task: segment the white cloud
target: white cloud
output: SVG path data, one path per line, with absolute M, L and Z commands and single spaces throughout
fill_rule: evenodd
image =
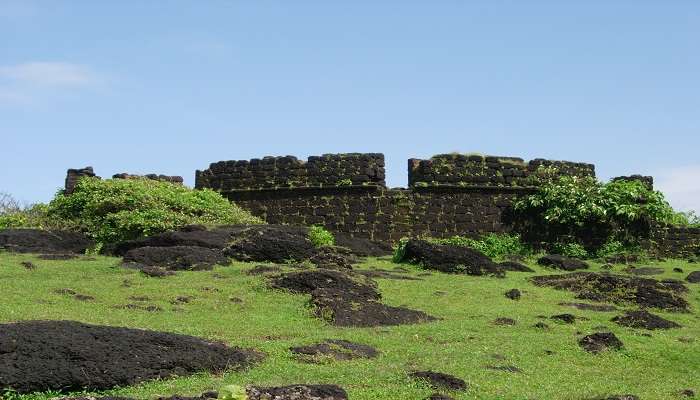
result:
M 690 210 L 694 210 L 700 212 L 700 165 L 689 165 L 687 166 L 671 168 L 660 172 L 656 174 L 655 187 L 664 193 L 666 197 L 674 208 L 685 211 Z
M 84 86 L 94 84 L 97 80 L 95 74 L 88 68 L 84 66 L 75 64 L 59 62 L 31 62 L 10 66 L 0 66 L 0 77 L 16 84 L 21 84 L 37 86 Z

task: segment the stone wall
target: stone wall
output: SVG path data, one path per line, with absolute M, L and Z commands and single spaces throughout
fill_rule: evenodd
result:
M 360 185 L 385 185 L 384 154 L 369 153 L 367 154 L 353 153 L 345 154 L 330 154 L 308 157 L 307 161 L 300 160 L 293 156 L 275 157 L 269 156 L 261 159 L 222 161 L 211 164 L 208 169 L 196 172 L 195 188 L 209 188 L 219 191 L 224 191 L 246 189 L 256 189 L 302 187 L 330 187 Z
M 590 164 L 538 159 L 526 162 L 522 158 L 475 155 L 451 154 L 441 154 L 427 160 L 415 159 L 408 159 L 408 174 L 409 186 L 418 187 L 450 185 L 463 186 L 499 186 L 528 187 L 535 186 L 543 179 L 550 179 L 555 176 L 565 175 L 586 176 L 595 176 L 595 170 L 594 165 Z
M 63 194 L 72 194 L 79 179 L 83 177 L 94 177 L 102 179 L 94 173 L 93 167 L 89 166 L 81 169 L 68 169 Z M 164 181 L 176 184 L 183 184 L 184 180 L 181 176 L 170 176 L 159 174 L 136 175 L 127 173 L 119 173 L 112 176 L 113 179 L 131 179 L 144 178 L 154 180 Z
M 657 227 L 652 230 L 652 235 L 649 247 L 660 256 L 665 257 L 675 257 L 692 258 L 700 256 L 700 228 L 666 226 L 664 227 Z

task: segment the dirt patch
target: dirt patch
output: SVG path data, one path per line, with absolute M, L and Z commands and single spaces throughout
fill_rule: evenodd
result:
M 555 321 L 567 324 L 572 324 L 576 322 L 577 317 L 572 314 L 565 313 L 563 314 L 554 315 L 549 318 Z
M 594 311 L 601 312 L 607 312 L 616 311 L 618 308 L 612 305 L 602 304 L 575 303 L 573 302 L 563 302 L 558 304 L 561 306 L 567 306 L 576 308 L 580 310 Z
M 679 324 L 643 310 L 637 311 L 627 311 L 624 315 L 615 317 L 611 320 L 619 325 L 633 328 L 637 328 L 651 330 L 662 329 L 681 328 Z
M 624 270 L 624 272 L 635 275 L 640 276 L 644 276 L 659 275 L 664 273 L 666 271 L 662 268 L 648 267 L 637 267 L 631 266 Z
M 505 271 L 524 272 L 535 272 L 534 270 L 523 264 L 518 262 L 512 261 L 505 261 L 497 264 Z
M 95 299 L 93 296 L 78 293 L 75 291 L 71 289 L 65 288 L 61 288 L 63 289 L 58 289 L 54 290 L 55 294 L 73 297 L 75 299 L 81 301 L 91 301 Z
M 304 227 L 299 227 L 280 225 L 259 225 L 251 226 L 233 235 L 231 244 L 224 250 L 224 254 L 235 259 L 243 261 L 283 263 L 290 261 L 302 261 L 308 259 L 315 254 L 316 248 L 308 237 L 308 229 Z
M 291 347 L 290 350 L 302 361 L 315 363 L 322 362 L 329 359 L 340 360 L 349 360 L 359 358 L 374 358 L 378 356 L 379 352 L 373 347 L 344 340 L 332 339 L 328 339 L 321 343 L 305 346 Z
M 350 249 L 352 253 L 360 257 L 378 257 L 390 255 L 394 252 L 390 244 L 381 242 L 377 242 L 361 238 L 354 238 L 346 233 L 341 233 L 334 233 L 336 245 Z
M 275 266 L 258 265 L 253 268 L 246 271 L 247 276 L 248 275 L 261 275 L 271 273 L 278 273 L 282 271 L 281 267 Z
M 420 264 L 423 268 L 436 270 L 449 273 L 456 273 L 472 275 L 491 275 L 501 277 L 505 275 L 504 269 L 486 256 L 478 251 L 467 247 L 450 245 L 434 244 L 427 241 L 416 239 L 410 239 L 405 247 L 405 254 L 404 259 L 412 263 Z
M 163 311 L 162 308 L 156 305 L 147 305 L 135 304 L 129 303 L 131 304 L 118 305 L 114 306 L 115 309 L 134 310 L 152 312 L 159 312 Z
M 499 317 L 492 321 L 493 324 L 497 326 L 513 326 L 517 324 L 517 323 L 514 319 L 510 318 L 503 317 Z
M 291 385 L 293 386 L 273 387 L 250 387 L 246 389 L 247 393 L 247 400 L 348 400 L 348 395 L 342 388 L 336 385 Z
M 513 300 L 518 300 L 521 298 L 521 294 L 520 290 L 516 289 L 511 289 L 504 294 L 505 297 L 510 299 Z
M 614 395 L 606 397 L 599 397 L 588 400 L 641 400 L 636 395 L 626 394 L 624 395 Z
M 546 286 L 561 290 L 566 290 L 576 293 L 576 298 L 602 302 L 610 302 L 618 304 L 634 304 L 644 307 L 665 309 L 670 311 L 683 312 L 688 311 L 689 303 L 681 296 L 688 290 L 680 281 L 668 280 L 659 281 L 648 278 L 631 277 L 606 273 L 580 272 L 566 274 L 530 277 L 531 282 L 538 286 Z
M 427 398 L 424 400 L 454 400 L 454 398 L 444 394 L 436 393 L 434 393 Z
M 202 371 L 221 372 L 228 368 L 241 369 L 261 359 L 260 354 L 250 350 L 229 347 L 190 336 L 159 332 L 116 327 L 90 325 L 71 321 L 30 321 L 18 323 L 0 325 L 0 388 L 9 388 L 21 393 L 52 390 L 62 391 L 101 390 L 132 385 L 147 380 L 189 375 Z
M 534 329 L 535 328 L 544 330 L 549 329 L 549 325 L 543 322 L 539 322 L 533 325 Z
M 66 260 L 78 258 L 78 255 L 74 254 L 62 254 L 56 253 L 58 254 L 42 254 L 38 255 L 39 260 L 40 259 L 47 260 Z
M 693 271 L 685 278 L 686 280 L 687 281 L 691 283 L 700 283 L 700 271 Z
M 231 262 L 219 250 L 196 246 L 173 246 L 169 247 L 143 247 L 130 250 L 123 256 L 124 262 L 142 264 L 148 266 L 155 266 L 163 268 L 170 271 L 195 270 L 210 270 L 215 265 L 227 265 Z
M 288 273 L 271 279 L 271 287 L 285 289 L 295 293 L 302 293 L 311 294 L 311 303 L 314 307 L 314 312 L 316 316 L 338 326 L 363 327 L 408 324 L 432 321 L 434 318 L 422 312 L 400 307 L 387 306 L 379 302 L 381 298 L 374 282 L 364 276 L 333 270 L 320 269 L 316 270 Z
M 555 269 L 570 271 L 585 269 L 589 268 L 588 264 L 580 260 L 559 255 L 555 254 L 551 254 L 542 257 L 538 259 L 537 263 L 540 265 Z
M 28 270 L 34 270 L 37 268 L 35 264 L 29 261 L 24 261 L 19 264 L 22 266 L 22 267 Z
M 133 269 L 137 270 L 141 272 L 145 275 L 151 277 L 161 277 L 170 276 L 175 274 L 175 272 L 166 269 L 162 267 L 154 266 L 150 266 L 139 263 L 126 262 L 121 264 L 122 267 L 129 269 Z M 122 286 L 129 287 L 131 283 L 126 280 Z
M 434 389 L 445 389 L 458 391 L 467 390 L 467 385 L 465 381 L 454 376 L 443 373 L 427 370 L 429 371 L 415 371 L 410 373 L 410 375 L 413 379 L 425 381 L 427 383 Z
M 623 347 L 623 343 L 611 332 L 600 332 L 585 336 L 578 341 L 579 345 L 585 350 L 592 353 L 599 353 L 606 350 L 618 350 Z
M 35 229 L 4 229 L 0 231 L 0 249 L 4 249 L 8 251 L 23 253 L 35 253 L 84 254 L 87 249 L 93 247 L 95 243 L 81 233 L 65 231 L 51 231 Z

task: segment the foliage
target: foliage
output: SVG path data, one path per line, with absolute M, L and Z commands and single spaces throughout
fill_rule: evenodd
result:
M 582 259 L 588 258 L 589 254 L 582 244 L 572 242 L 564 243 L 559 242 L 553 244 L 552 249 L 554 253 L 563 255 L 563 256 Z
M 620 180 L 607 183 L 602 183 L 592 177 L 562 176 L 550 181 L 543 181 L 537 193 L 521 198 L 515 202 L 513 222 L 515 230 L 522 233 L 529 239 L 536 237 L 542 238 L 550 242 L 577 243 L 591 247 L 589 241 L 593 238 L 598 239 L 600 244 L 613 240 L 632 244 L 647 232 L 652 223 L 669 223 L 673 221 L 674 212 L 661 192 L 652 190 L 643 183 L 635 180 Z M 561 241 L 562 236 L 570 239 Z
M 686 212 L 676 212 L 672 215 L 670 223 L 674 225 L 686 227 L 700 227 L 700 217 L 695 211 L 691 210 Z
M 8 193 L 0 192 L 0 215 L 4 215 L 14 213 L 20 211 L 22 208 L 19 202 L 13 196 Z
M 346 178 L 338 181 L 337 184 L 339 186 L 351 186 L 353 183 L 351 179 L 347 178 Z
M 400 263 L 404 260 L 405 256 L 405 252 L 406 250 L 405 248 L 407 244 L 410 239 L 408 238 L 401 238 L 394 249 L 392 260 L 395 263 Z
M 221 388 L 218 393 L 218 399 L 225 400 L 244 400 L 248 399 L 246 390 L 242 387 L 237 385 L 228 385 Z
M 71 221 L 67 221 L 49 214 L 49 207 L 45 204 L 39 203 L 23 208 L 19 208 L 12 212 L 0 213 L 0 229 L 19 228 L 55 229 L 70 230 L 75 229 L 75 224 Z
M 475 239 L 463 236 L 455 236 L 444 239 L 437 239 L 433 238 L 429 240 L 435 243 L 469 247 L 479 251 L 491 258 L 501 258 L 513 255 L 526 255 L 530 253 L 530 249 L 522 243 L 519 235 L 515 234 L 501 234 L 491 233 L 478 239 Z
M 335 240 L 334 235 L 323 227 L 318 225 L 310 226 L 308 235 L 310 240 L 316 247 L 327 246 L 331 246 L 335 244 Z
M 83 231 L 100 243 L 116 242 L 176 229 L 191 224 L 254 224 L 262 222 L 212 190 L 193 190 L 178 184 L 146 179 L 114 179 L 102 180 L 95 178 L 83 178 L 78 183 L 73 193 L 69 196 L 59 192 L 48 206 L 48 213 L 50 217 L 72 222 Z

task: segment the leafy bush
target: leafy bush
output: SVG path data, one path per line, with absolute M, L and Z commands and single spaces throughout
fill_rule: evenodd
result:
M 0 214 L 0 229 L 17 228 L 26 228 L 66 230 L 72 230 L 76 228 L 75 224 L 71 221 L 67 221 L 49 214 L 48 209 L 48 205 L 40 203 Z
M 588 258 L 589 254 L 582 244 L 576 243 L 571 242 L 569 243 L 554 243 L 552 247 L 552 251 L 557 254 L 563 255 L 563 256 L 582 259 Z
M 404 260 L 405 254 L 405 249 L 406 245 L 410 239 L 408 238 L 401 238 L 394 249 L 392 260 L 395 263 L 400 263 Z
M 593 250 L 605 243 L 614 240 L 625 243 L 634 243 L 641 237 L 647 237 L 652 223 L 672 223 L 674 214 L 673 210 L 660 192 L 652 190 L 640 181 L 631 180 L 627 181 L 619 180 L 603 184 L 592 177 L 561 176 L 557 179 L 543 182 L 537 193 L 521 198 L 515 202 L 512 223 L 516 231 L 522 233 L 528 242 L 544 241 L 550 243 L 577 243 L 586 246 L 587 250 Z
M 531 252 L 529 248 L 521 242 L 519 234 L 500 234 L 492 233 L 477 239 L 461 236 L 455 236 L 448 238 L 426 238 L 426 240 L 432 243 L 468 247 L 479 251 L 491 258 L 502 258 L 514 255 L 527 255 Z M 398 263 L 403 260 L 405 253 L 405 247 L 408 240 L 405 238 L 400 240 L 397 246 L 394 250 L 393 261 Z
M 676 212 L 672 215 L 670 223 L 674 225 L 688 227 L 700 227 L 700 217 L 693 210 L 686 212 Z
M 310 227 L 308 236 L 312 243 L 317 247 L 326 246 L 330 246 L 334 245 L 335 241 L 334 235 L 323 227 L 321 226 L 315 225 Z
M 193 190 L 184 186 L 160 181 L 145 179 L 114 179 L 102 180 L 95 178 L 82 178 L 71 195 L 57 194 L 48 206 L 48 216 L 70 222 L 100 243 L 116 242 L 150 235 L 179 228 L 189 224 L 254 224 L 262 222 L 212 190 Z

